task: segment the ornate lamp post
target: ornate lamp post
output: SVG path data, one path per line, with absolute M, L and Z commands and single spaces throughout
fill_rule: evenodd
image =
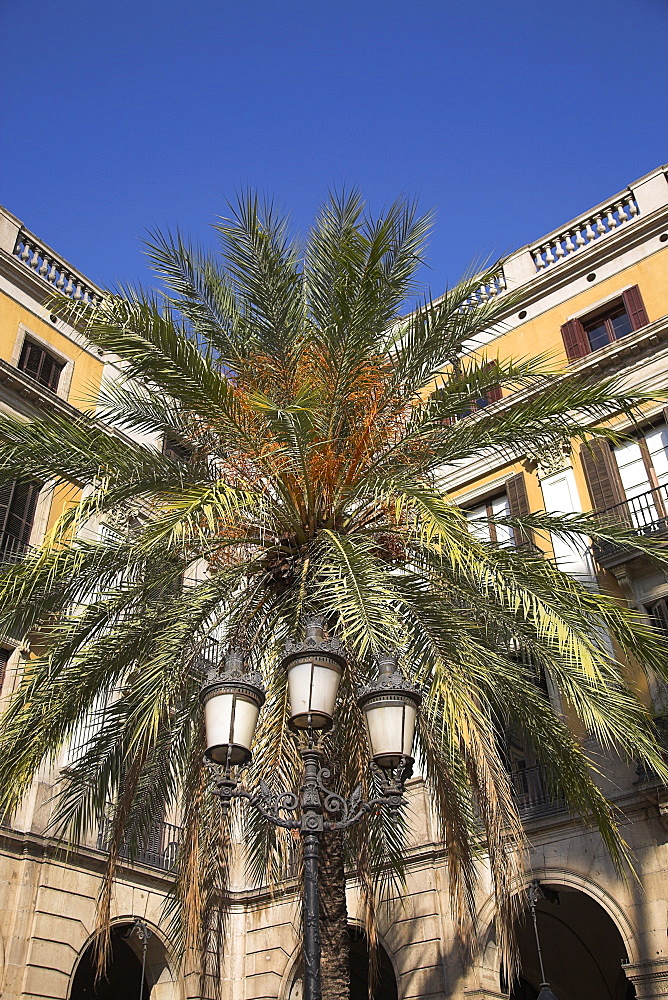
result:
M 384 656 L 379 662 L 379 677 L 358 692 L 358 702 L 364 714 L 371 751 L 373 773 L 379 778 L 380 795 L 364 802 L 358 786 L 348 800 L 324 785 L 331 773 L 322 766 L 321 755 L 316 743 L 317 734 L 332 727 L 339 682 L 346 662 L 339 640 L 325 638 L 322 620 L 314 618 L 307 623 L 304 641 L 287 644 L 283 665 L 287 672 L 292 730 L 307 732 L 308 744 L 302 751 L 304 775 L 299 795 L 287 790 L 274 791 L 263 784 L 252 792 L 238 785 L 238 766 L 250 762 L 252 740 L 264 695 L 259 674 L 244 674 L 242 653 L 236 649 L 227 654 L 223 671 L 208 677 L 202 689 L 207 737 L 207 761 L 215 770 L 215 789 L 227 810 L 233 797 L 246 799 L 265 819 L 275 825 L 300 831 L 303 844 L 304 869 L 303 908 L 304 1000 L 321 1000 L 319 907 L 318 896 L 319 841 L 323 831 L 342 830 L 357 823 L 366 813 L 381 806 L 396 812 L 403 802 L 404 781 L 412 774 L 412 748 L 417 714 L 421 698 L 419 689 L 402 677 L 394 656 Z
M 532 916 L 535 937 L 539 961 L 541 977 L 540 991 L 538 995 L 538 1000 L 557 1000 L 557 998 L 546 981 L 545 973 L 539 936 L 538 932 L 536 908 L 537 903 L 542 894 L 540 880 L 534 880 L 527 890 L 527 894 Z

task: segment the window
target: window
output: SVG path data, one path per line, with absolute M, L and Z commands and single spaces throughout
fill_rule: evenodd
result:
M 646 325 L 648 320 L 638 286 L 634 286 L 624 291 L 621 296 L 588 315 L 571 319 L 560 328 L 568 360 L 575 360 L 586 356 L 624 337 Z
M 512 529 L 507 525 L 495 523 L 495 518 L 510 516 L 510 510 L 506 493 L 503 494 L 490 499 L 481 504 L 469 509 L 465 512 L 468 520 L 471 533 L 476 537 L 484 541 L 502 545 L 508 545 L 512 543 Z
M 41 489 L 41 484 L 14 481 L 0 486 L 0 563 L 17 562 L 22 556 L 28 545 L 33 524 L 38 497 Z
M 631 320 L 623 304 L 620 304 L 600 314 L 593 319 L 583 324 L 590 345 L 591 351 L 594 351 L 626 336 L 633 331 Z
M 485 408 L 491 404 L 497 402 L 503 398 L 503 393 L 500 385 L 493 384 L 485 390 L 484 394 L 477 398 L 468 405 L 453 415 L 444 417 L 442 421 L 443 425 L 451 425 L 458 421 L 468 416 Z M 430 400 L 449 399 L 442 389 L 438 389 L 430 395 Z M 497 362 L 489 361 L 484 366 L 490 376 L 493 376 L 498 366 Z M 460 371 L 459 367 L 455 371 Z
M 639 531 L 650 532 L 665 527 L 668 510 L 668 426 L 663 422 L 649 428 L 634 438 L 614 447 L 602 439 L 591 443 L 589 449 L 582 448 L 581 457 L 593 509 L 603 511 L 615 508 L 615 516 L 624 523 L 630 524 Z
M 64 367 L 64 363 L 58 360 L 43 347 L 26 337 L 23 345 L 18 365 L 19 369 L 39 383 L 54 392 L 57 390 L 61 373 Z
M 656 628 L 660 630 L 668 636 L 668 598 L 664 597 L 646 606 L 647 612 L 651 620 L 651 624 Z
M 13 650 L 5 647 L 0 647 L 0 691 L 4 682 L 8 662 Z
M 504 546 L 512 545 L 518 547 L 532 543 L 523 531 L 505 524 L 496 523 L 496 518 L 517 517 L 528 515 L 530 511 L 524 476 L 521 472 L 507 481 L 505 491 L 465 510 L 471 532 L 476 538 Z
M 162 449 L 162 453 L 170 460 L 177 463 L 187 463 L 193 458 L 194 449 L 190 446 L 177 439 L 176 435 L 166 431 L 163 440 Z

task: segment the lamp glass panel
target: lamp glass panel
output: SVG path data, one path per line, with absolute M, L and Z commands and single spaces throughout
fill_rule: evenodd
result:
M 288 676 L 291 716 L 295 719 L 312 715 L 314 727 L 333 717 L 340 678 L 340 672 L 332 667 L 326 667 L 310 661 L 298 662 L 288 668 Z
M 232 742 L 249 750 L 252 743 L 259 715 L 259 708 L 256 702 L 252 701 L 241 696 L 237 695 L 236 701 L 233 738 Z
M 204 712 L 207 746 L 214 760 L 224 763 L 227 759 L 227 749 L 229 745 L 249 751 L 253 738 L 259 714 L 259 708 L 255 702 L 233 693 L 222 693 L 209 698 L 204 707 Z M 233 750 L 230 757 L 230 763 L 237 763 L 248 756 L 241 751 Z
M 220 747 L 225 747 L 232 742 L 231 735 L 232 708 L 235 695 L 229 693 L 212 696 L 206 702 L 204 708 L 204 715 L 207 744 L 207 748 Z
M 411 757 L 417 711 L 413 704 L 388 704 L 387 702 L 379 701 L 368 705 L 364 711 L 372 756 L 377 759 L 396 758 L 403 756 Z

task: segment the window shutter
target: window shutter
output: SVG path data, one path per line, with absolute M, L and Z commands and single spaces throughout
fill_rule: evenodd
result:
M 640 293 L 639 286 L 636 285 L 628 289 L 623 295 L 624 306 L 629 317 L 634 331 L 635 331 L 648 324 L 649 320 Z
M 494 386 L 494 387 L 487 389 L 485 393 L 485 397 L 488 403 L 493 403 L 502 399 L 502 390 L 500 386 Z M 497 363 L 493 361 L 487 362 L 486 368 L 491 371 L 493 369 L 497 367 Z
M 515 517 L 527 516 L 530 512 L 524 473 L 518 473 L 506 482 L 506 491 L 510 516 Z M 515 543 L 518 547 L 532 543 L 531 533 L 514 527 Z
M 45 349 L 26 338 L 23 345 L 18 367 L 36 381 L 50 389 L 56 391 L 64 364 L 58 361 Z
M 583 446 L 580 451 L 582 465 L 593 509 L 597 511 L 604 511 L 623 502 L 626 498 L 617 466 L 608 443 L 604 440 L 590 442 L 589 448 Z
M 4 647 L 0 647 L 0 690 L 4 682 L 7 665 L 12 652 L 12 650 Z
M 3 486 L 0 490 L 0 551 L 8 556 L 21 553 L 29 542 L 38 498 L 42 484 L 14 482 Z
M 569 361 L 578 359 L 586 356 L 591 353 L 591 347 L 583 326 L 580 320 L 576 318 L 569 321 L 561 326 L 561 333 L 566 353 Z
M 16 483 L 12 482 L 0 484 L 0 533 L 6 531 L 6 523 Z

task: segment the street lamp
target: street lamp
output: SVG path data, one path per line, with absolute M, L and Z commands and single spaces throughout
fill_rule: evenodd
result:
M 529 903 L 532 915 L 534 931 L 539 961 L 541 977 L 540 991 L 537 1000 L 557 1000 L 557 998 L 546 981 L 545 973 L 538 931 L 536 909 L 536 905 L 539 899 L 542 894 L 541 889 L 540 880 L 535 879 L 528 888 L 527 893 Z
M 233 647 L 224 657 L 222 672 L 213 667 L 201 689 L 200 698 L 203 706 L 207 741 L 206 757 L 213 763 L 228 765 L 237 765 L 249 762 L 251 758 L 251 745 L 257 724 L 260 709 L 265 700 L 260 673 L 245 673 L 243 651 Z
M 316 744 L 317 733 L 331 729 L 339 683 L 346 666 L 344 651 L 337 638 L 326 638 L 322 618 L 312 618 L 307 622 L 304 641 L 287 644 L 282 666 L 286 670 L 290 703 L 290 728 L 307 733 L 308 742 L 301 752 L 304 763 L 304 778 L 298 795 L 288 790 L 273 791 L 263 783 L 253 792 L 239 786 L 239 768 L 250 761 L 252 740 L 265 694 L 258 674 L 243 673 L 243 655 L 236 649 L 226 655 L 223 671 L 208 676 L 201 690 L 207 740 L 206 762 L 214 771 L 215 790 L 226 812 L 233 798 L 246 799 L 269 823 L 300 832 L 303 844 L 304 1000 L 321 1000 L 320 956 L 321 952 L 318 901 L 319 840 L 324 831 L 343 830 L 357 823 L 366 813 L 383 806 L 396 813 L 403 803 L 404 781 L 412 774 L 414 730 L 421 697 L 417 687 L 404 679 L 392 654 L 379 659 L 379 677 L 358 691 L 358 702 L 367 726 L 373 772 L 379 780 L 379 795 L 365 802 L 358 786 L 348 800 L 324 785 L 331 773 L 322 766 L 321 754 Z

